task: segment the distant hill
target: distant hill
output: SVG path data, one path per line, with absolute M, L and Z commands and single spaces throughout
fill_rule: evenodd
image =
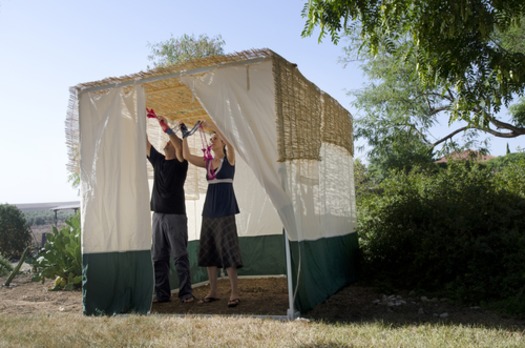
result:
M 77 208 L 78 209 L 80 205 L 80 201 L 70 201 L 68 202 L 60 202 L 38 203 L 17 204 L 13 204 L 22 211 L 29 211 L 46 210 L 50 210 L 54 208 L 71 209 Z

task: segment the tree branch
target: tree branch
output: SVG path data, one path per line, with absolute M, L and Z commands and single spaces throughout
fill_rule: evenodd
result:
M 506 133 L 488 128 L 484 129 L 482 128 L 478 128 L 481 130 L 497 137 L 504 138 L 515 138 L 525 134 L 525 129 L 518 129 L 518 131 L 511 131 L 507 133 Z
M 435 147 L 440 144 L 450 139 L 459 133 L 466 130 L 471 129 L 476 129 L 500 138 L 515 138 L 519 136 L 525 135 L 525 129 L 513 126 L 504 122 L 502 122 L 492 118 L 491 117 L 489 121 L 495 125 L 499 125 L 499 128 L 509 129 L 511 132 L 503 132 L 489 128 L 476 127 L 470 126 L 465 126 L 458 129 L 450 133 L 432 144 L 432 147 Z
M 432 116 L 437 114 L 443 111 L 446 111 L 450 109 L 450 106 L 446 105 L 444 106 L 443 106 L 435 108 L 430 108 L 430 112 L 429 115 Z
M 444 137 L 437 141 L 432 144 L 432 147 L 435 147 L 440 144 L 450 139 L 457 134 L 468 129 L 469 129 L 473 128 L 469 126 L 464 126 L 450 133 Z
M 497 120 L 496 118 L 491 117 L 490 116 L 488 120 L 498 128 L 508 129 L 511 133 L 515 134 L 514 136 L 524 135 L 525 133 L 525 128 L 521 127 L 517 127 L 511 124 Z

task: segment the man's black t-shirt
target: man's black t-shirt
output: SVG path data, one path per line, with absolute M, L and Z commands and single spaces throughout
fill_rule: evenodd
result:
M 158 213 L 186 215 L 186 211 L 184 187 L 188 169 L 188 161 L 179 162 L 177 159 L 170 160 L 166 160 L 164 155 L 160 154 L 152 145 L 148 159 L 152 165 L 154 170 L 154 181 L 151 198 L 150 205 L 151 210 Z

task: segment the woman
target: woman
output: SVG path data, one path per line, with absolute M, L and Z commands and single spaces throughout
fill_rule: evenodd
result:
M 225 268 L 229 278 L 231 289 L 228 307 L 236 307 L 240 302 L 240 296 L 238 285 L 237 269 L 242 267 L 242 263 L 236 227 L 235 216 L 239 211 L 233 187 L 233 180 L 235 169 L 235 149 L 217 129 L 213 129 L 213 133 L 210 139 L 213 157 L 197 156 L 190 153 L 186 135 L 183 140 L 183 157 L 192 164 L 206 169 L 206 178 L 208 182 L 208 187 L 202 215 L 202 222 L 198 262 L 199 266 L 207 268 L 210 285 L 210 291 L 202 301 L 206 303 L 218 300 L 217 278 L 219 268 Z

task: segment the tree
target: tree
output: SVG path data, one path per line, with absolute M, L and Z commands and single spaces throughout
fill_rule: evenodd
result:
M 501 36 L 514 30 L 521 31 L 525 12 L 525 2 L 521 0 L 496 1 L 444 0 L 430 0 L 423 2 L 412 0 L 376 1 L 310 0 L 305 5 L 302 15 L 307 18 L 302 36 L 311 36 L 316 27 L 320 27 L 319 41 L 329 32 L 333 42 L 337 44 L 341 33 L 355 32 L 362 44 L 373 56 L 377 56 L 383 46 L 400 59 L 414 59 L 413 72 L 422 85 L 431 89 L 437 86 L 455 93 L 454 103 L 450 111 L 450 121 L 463 120 L 471 127 L 487 127 L 493 116 L 499 112 L 502 106 L 507 106 L 514 96 L 523 94 L 525 87 L 525 52 L 511 49 L 502 43 Z M 512 130 L 513 137 L 525 134 L 525 129 L 506 124 L 500 124 Z M 397 43 L 408 41 L 413 44 L 406 46 Z M 476 107 L 478 112 L 471 113 Z
M 355 190 L 356 200 L 359 201 L 359 198 L 364 195 L 368 191 L 372 189 L 366 167 L 364 163 L 359 159 L 354 159 L 354 176 Z
M 388 169 L 409 169 L 414 165 L 424 164 L 432 153 L 442 155 L 455 151 L 476 148 L 481 152 L 488 152 L 487 140 L 479 140 L 479 136 L 483 134 L 506 138 L 516 137 L 525 134 L 523 103 L 519 103 L 511 108 L 510 122 L 503 121 L 498 114 L 485 115 L 485 124 L 462 122 L 454 122 L 453 113 L 459 97 L 457 91 L 444 84 L 436 83 L 431 86 L 422 82 L 415 72 L 418 63 L 416 55 L 409 52 L 414 52 L 414 43 L 410 40 L 399 40 L 395 43 L 386 39 L 381 40 L 378 47 L 378 52 L 375 56 L 369 49 L 361 46 L 359 37 L 354 33 L 348 33 L 344 36 L 348 43 L 344 48 L 345 55 L 343 59 L 343 63 L 359 59 L 363 61 L 362 67 L 370 82 L 368 86 L 356 92 L 351 92 L 356 98 L 355 104 L 362 114 L 355 122 L 355 139 L 363 138 L 367 140 L 372 149 L 369 154 L 370 160 L 370 171 L 377 179 L 377 174 L 384 175 Z M 432 127 L 449 123 L 449 133 L 434 135 Z M 469 118 L 477 119 L 482 113 L 480 105 L 472 105 Z M 509 35 L 501 35 L 500 41 L 506 45 L 511 41 Z M 525 26 L 520 30 L 525 34 Z
M 522 98 L 519 103 L 515 104 L 510 107 L 510 111 L 512 115 L 513 119 L 515 123 L 518 127 L 525 127 L 525 98 Z
M 461 149 L 459 143 L 452 138 L 459 134 L 462 135 L 463 146 L 471 148 L 476 138 L 476 133 L 470 130 L 481 130 L 495 135 L 506 136 L 503 131 L 491 123 L 485 128 L 462 124 L 448 124 L 456 127 L 448 134 L 437 137 L 432 134 L 434 126 L 445 123 L 457 100 L 457 95 L 454 91 L 439 85 L 430 88 L 422 83 L 413 72 L 417 63 L 414 57 L 401 58 L 397 53 L 408 49 L 400 48 L 391 53 L 381 45 L 379 55 L 372 57 L 366 50 L 361 52 L 361 58 L 364 59 L 363 70 L 371 82 L 363 89 L 352 93 L 356 98 L 354 103 L 363 115 L 355 120 L 355 139 L 363 138 L 367 140 L 372 149 L 369 155 L 371 168 L 375 166 L 384 169 L 409 169 L 414 165 L 427 165 L 432 158 L 432 153 L 436 151 L 443 153 Z M 346 55 L 342 62 L 352 60 L 356 51 L 354 38 L 349 36 L 350 44 L 345 49 Z M 408 46 L 413 44 L 409 41 L 397 44 Z M 471 112 L 476 114 L 476 108 Z
M 0 204 L 0 253 L 8 258 L 15 258 L 20 256 L 26 247 L 30 245 L 32 240 L 32 236 L 30 228 L 25 219 L 24 215 L 16 206 L 7 204 Z
M 184 34 L 183 36 L 176 38 L 172 36 L 167 40 L 159 43 L 153 44 L 150 43 L 151 53 L 147 58 L 152 62 L 154 67 L 160 67 L 183 62 L 195 58 L 199 58 L 216 55 L 223 55 L 224 53 L 223 47 L 225 42 L 220 35 L 213 38 L 208 37 L 207 35 L 201 34 L 198 38 L 193 35 Z

